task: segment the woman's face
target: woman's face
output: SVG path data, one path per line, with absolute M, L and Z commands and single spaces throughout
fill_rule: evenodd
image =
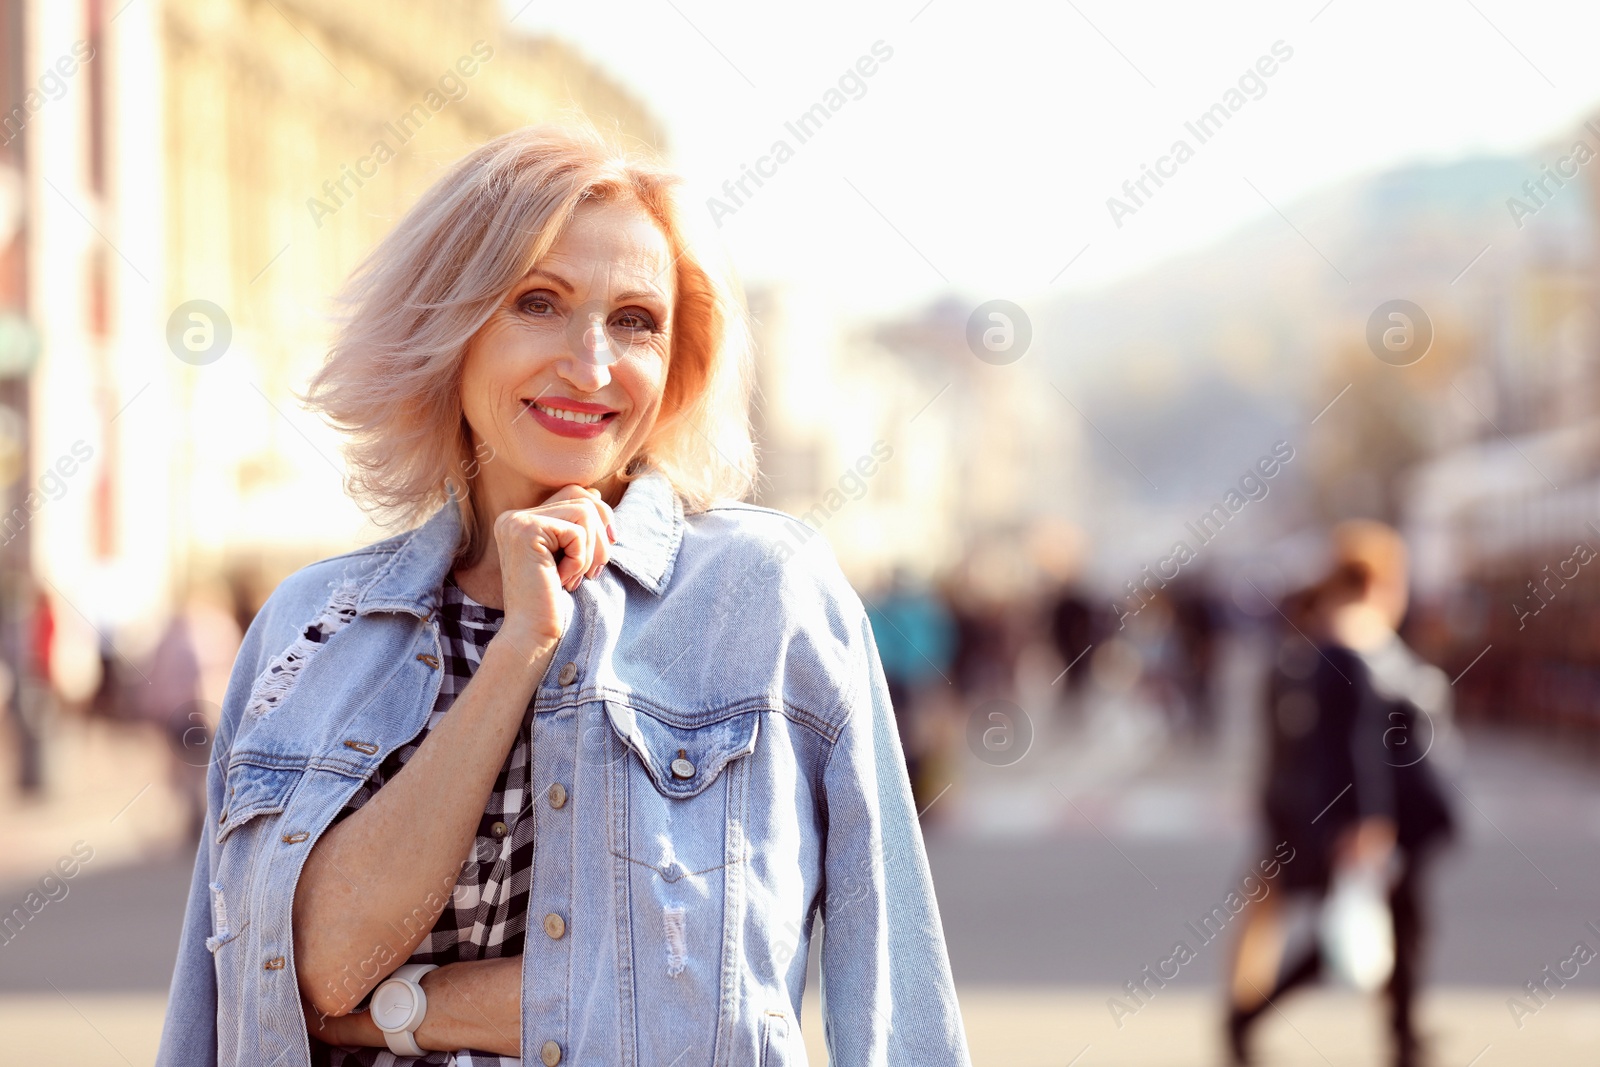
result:
M 675 290 L 670 251 L 665 235 L 639 204 L 629 201 L 585 201 L 547 255 L 510 290 L 467 347 L 461 381 L 463 411 L 473 435 L 475 475 L 485 521 L 505 510 L 533 506 L 569 483 L 598 488 L 613 506 L 621 496 L 614 479 L 647 439 L 659 410 L 668 372 Z

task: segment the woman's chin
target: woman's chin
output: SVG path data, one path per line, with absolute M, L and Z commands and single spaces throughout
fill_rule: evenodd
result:
M 609 479 L 617 470 L 619 465 L 610 463 L 611 454 L 609 449 L 604 449 L 604 456 L 597 455 L 592 461 L 585 457 L 583 461 L 564 463 L 551 463 L 548 456 L 540 457 L 540 461 L 518 464 L 515 469 L 517 483 L 522 486 L 535 487 L 550 487 L 551 492 L 566 486 L 575 484 L 587 488 Z

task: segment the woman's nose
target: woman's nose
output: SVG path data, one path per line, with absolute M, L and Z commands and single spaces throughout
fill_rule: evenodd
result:
M 558 366 L 559 373 L 577 389 L 584 392 L 596 392 L 611 380 L 609 366 L 616 361 L 602 321 L 596 317 L 580 334 L 568 358 L 561 360 Z
M 591 313 L 579 339 L 580 356 L 597 365 L 608 365 L 615 362 L 616 358 L 610 346 L 602 316 L 598 313 Z

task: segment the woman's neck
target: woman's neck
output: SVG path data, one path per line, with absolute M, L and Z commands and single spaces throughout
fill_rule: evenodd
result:
M 498 557 L 492 542 L 477 562 L 468 567 L 457 567 L 452 572 L 452 577 L 465 594 L 479 604 L 499 610 L 504 610 L 503 594 Z
M 1379 647 L 1394 636 L 1395 632 L 1384 612 L 1376 606 L 1365 602 L 1356 602 L 1335 610 L 1328 621 L 1328 633 L 1337 643 L 1357 651 L 1367 651 Z

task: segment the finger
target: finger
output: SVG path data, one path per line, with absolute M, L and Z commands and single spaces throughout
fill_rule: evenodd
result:
M 586 488 L 575 483 L 569 483 L 549 495 L 539 506 L 549 505 L 571 500 L 580 500 L 589 498 L 589 492 Z
M 585 493 L 591 497 L 601 510 L 603 514 L 610 515 L 611 511 L 611 506 L 605 501 L 604 496 L 600 490 L 592 487 L 584 487 Z
M 541 506 L 532 510 L 537 514 L 582 526 L 591 533 L 597 546 L 609 546 L 609 540 L 605 532 L 605 520 L 592 502 L 586 499 L 579 499 Z M 589 563 L 595 562 L 592 558 Z
M 585 527 L 541 508 L 522 513 L 521 520 L 515 527 L 516 538 L 549 554 L 555 563 L 559 582 L 570 591 L 575 578 L 581 575 L 587 565 L 584 543 L 588 535 Z
M 604 543 L 609 543 L 615 539 L 610 536 L 613 532 L 615 517 L 614 509 L 604 500 L 603 496 L 598 489 L 589 488 L 585 490 L 592 497 L 600 516 L 602 525 L 608 535 Z
M 591 535 L 586 544 L 584 576 L 593 579 L 609 561 L 611 540 L 606 532 L 610 519 L 604 512 L 611 510 L 604 503 L 586 495 L 575 498 L 541 506 L 537 509 L 538 513 L 582 525 Z
M 596 492 L 593 507 L 594 556 L 588 577 L 595 578 L 611 559 L 613 510 Z
M 544 543 L 553 556 L 559 554 L 563 557 L 557 562 L 557 572 L 563 587 L 572 592 L 592 563 L 592 544 L 594 537 L 592 530 L 583 522 L 546 515 L 541 526 L 547 535 Z
M 615 529 L 614 529 L 616 517 L 614 508 L 602 500 L 600 504 L 605 525 L 608 536 L 607 544 L 615 542 Z

